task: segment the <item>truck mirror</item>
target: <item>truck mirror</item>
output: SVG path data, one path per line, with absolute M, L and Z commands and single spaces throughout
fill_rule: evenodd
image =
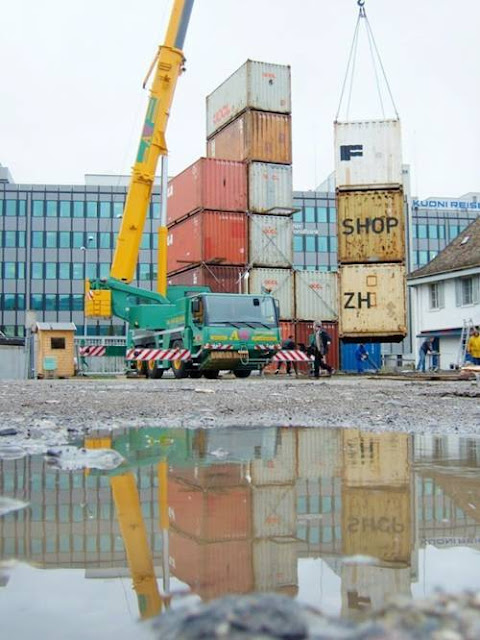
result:
M 193 314 L 198 314 L 201 310 L 200 300 L 197 298 L 192 300 L 192 310 Z

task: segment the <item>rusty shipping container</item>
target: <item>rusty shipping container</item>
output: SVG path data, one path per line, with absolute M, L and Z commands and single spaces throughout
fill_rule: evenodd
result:
M 383 563 L 387 563 L 391 566 L 404 566 L 410 563 L 412 539 L 412 527 L 410 486 L 399 488 L 395 487 L 369 488 L 342 488 L 342 529 L 343 553 L 348 556 L 363 555 L 377 558 Z
M 292 167 L 289 165 L 255 162 L 251 162 L 248 167 L 248 210 L 254 213 L 268 213 L 272 215 L 287 215 L 294 210 L 293 199 Z
M 337 192 L 338 248 L 338 263 L 405 262 L 405 224 L 403 194 L 402 188 L 394 190 L 376 190 Z
M 372 120 L 368 121 L 336 122 L 334 135 L 335 139 L 335 163 L 336 187 L 341 190 L 346 189 L 352 190 L 371 187 L 380 188 L 389 188 L 401 186 L 403 182 L 402 169 L 401 131 L 400 120 Z
M 309 344 L 310 338 L 313 333 L 313 322 L 296 321 L 281 321 L 280 325 L 282 340 L 287 339 L 290 335 L 294 337 L 296 344 L 300 350 L 306 350 Z M 330 366 L 337 370 L 339 369 L 339 344 L 338 323 L 332 322 L 323 322 L 323 327 L 332 340 L 327 354 L 326 361 Z M 297 365 L 298 371 L 306 375 L 310 372 L 311 366 L 310 362 L 299 362 Z M 265 370 L 270 373 L 275 371 L 277 367 L 277 363 L 271 363 Z
M 294 430 L 286 428 L 279 428 L 277 434 L 277 438 L 274 457 L 269 458 L 265 457 L 257 460 L 252 460 L 250 469 L 251 481 L 253 486 L 271 485 L 278 484 L 286 484 L 295 482 L 296 476 L 296 447 L 295 434 Z
M 195 267 L 186 269 L 180 272 L 168 275 L 167 285 L 190 285 L 209 286 L 214 293 L 242 293 L 242 277 L 245 273 L 245 269 L 239 265 L 238 267 L 203 264 Z
M 310 321 L 314 320 L 331 321 L 336 321 L 338 318 L 338 307 L 337 292 L 338 272 L 324 272 L 299 270 L 295 272 L 295 315 L 296 319 Z
M 246 109 L 254 109 L 263 111 L 287 114 L 291 113 L 291 74 L 289 66 L 248 60 L 206 98 L 206 129 L 208 138 L 223 127 Z
M 283 269 L 256 267 L 249 271 L 249 277 L 244 281 L 245 293 L 259 294 L 269 292 L 279 301 L 280 311 L 280 319 L 292 319 L 294 316 L 294 272 L 290 269 Z
M 359 486 L 404 486 L 410 483 L 411 470 L 410 461 L 410 446 L 411 438 L 409 434 L 395 433 L 374 434 L 360 431 L 356 429 L 346 429 L 342 431 L 343 445 L 343 476 L 345 484 L 352 487 Z
M 223 263 L 227 265 L 245 265 L 248 260 L 247 235 L 247 217 L 245 213 L 202 210 L 168 228 L 167 245 L 167 269 L 168 273 L 174 272 L 199 263 Z
M 252 544 L 251 540 L 214 542 L 203 542 L 185 535 L 172 528 L 169 533 L 169 562 L 172 574 L 178 579 L 188 584 L 194 593 L 198 595 L 205 601 L 231 593 L 238 594 L 245 594 L 251 592 L 254 584 L 253 575 Z
M 405 266 L 398 264 L 377 264 L 373 265 L 344 265 L 339 268 L 339 286 L 340 338 L 345 341 L 364 342 L 400 341 L 406 336 L 406 301 Z
M 255 266 L 274 267 L 291 267 L 293 260 L 293 223 L 290 217 L 254 214 L 250 214 L 248 218 L 249 220 L 249 228 L 248 232 L 249 238 L 249 264 Z
M 249 487 L 239 487 L 219 488 L 207 491 L 187 484 L 182 481 L 171 478 L 169 482 L 168 492 L 170 521 L 176 528 L 185 533 L 203 540 L 213 541 L 248 538 L 251 534 L 252 520 L 251 514 L 252 510 L 251 491 Z
M 291 116 L 250 110 L 245 112 L 207 141 L 207 157 L 244 162 L 251 161 L 291 165 L 292 161 L 291 126 Z
M 272 485 L 260 487 L 252 487 L 253 534 L 255 538 L 266 538 L 274 536 L 296 536 L 296 487 L 294 483 L 287 485 Z
M 247 207 L 247 170 L 243 164 L 226 160 L 209 158 L 201 158 L 169 181 L 167 193 L 167 225 L 171 225 L 175 221 L 199 209 L 206 209 L 226 211 L 245 211 Z

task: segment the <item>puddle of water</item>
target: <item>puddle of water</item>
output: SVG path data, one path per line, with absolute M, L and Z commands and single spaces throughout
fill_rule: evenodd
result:
M 440 587 L 447 590 L 480 589 L 480 577 L 476 568 L 480 538 L 480 439 L 373 433 L 350 429 L 281 428 L 188 430 L 151 428 L 108 433 L 73 443 L 91 452 L 112 449 L 123 461 L 113 469 L 57 467 L 42 455 L 0 460 L 0 493 L 15 509 L 0 517 L 0 615 L 3 629 L 13 637 L 31 637 L 61 631 L 70 638 L 93 638 L 107 630 L 119 639 L 138 633 L 137 621 L 197 599 L 208 600 L 229 593 L 273 591 L 289 595 L 332 615 L 357 618 L 382 605 L 389 595 L 403 594 L 422 598 Z

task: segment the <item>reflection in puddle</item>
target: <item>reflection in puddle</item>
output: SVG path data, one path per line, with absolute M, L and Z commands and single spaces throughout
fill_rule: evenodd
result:
M 289 595 L 331 614 L 354 618 L 382 605 L 389 595 L 425 596 L 439 586 L 447 589 L 480 588 L 480 579 L 474 566 L 480 541 L 480 483 L 478 475 L 480 440 L 390 433 L 380 435 L 351 429 L 280 428 L 187 430 L 151 428 L 89 438 L 76 444 L 92 450 L 113 449 L 124 461 L 112 470 L 85 469 L 73 472 L 51 468 L 40 455 L 0 462 L 0 491 L 3 496 L 28 502 L 28 507 L 0 517 L 0 558 L 28 563 L 0 570 L 0 583 L 3 587 L 0 617 L 10 620 L 11 633 L 46 630 L 63 606 L 95 621 L 93 637 L 115 617 L 119 639 L 135 619 L 147 618 L 192 598 L 207 600 L 229 593 L 275 591 Z M 35 601 L 47 593 L 53 609 L 36 609 Z M 29 624 L 19 613 L 38 613 Z M 92 597 L 103 605 L 97 609 L 90 601 Z

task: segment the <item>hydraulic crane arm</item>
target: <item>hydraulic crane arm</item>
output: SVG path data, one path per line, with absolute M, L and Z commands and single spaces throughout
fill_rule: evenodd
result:
M 194 0 L 174 0 L 173 6 L 164 44 L 159 47 L 155 73 L 151 88 L 149 101 L 136 160 L 133 168 L 123 216 L 109 277 L 128 283 L 133 280 L 143 231 L 151 196 L 159 156 L 167 154 L 165 135 L 170 110 L 178 77 L 182 72 L 184 63 L 183 46 Z M 166 295 L 166 259 L 164 259 L 166 248 L 166 220 L 161 220 L 159 232 L 159 268 L 158 289 L 161 294 Z

